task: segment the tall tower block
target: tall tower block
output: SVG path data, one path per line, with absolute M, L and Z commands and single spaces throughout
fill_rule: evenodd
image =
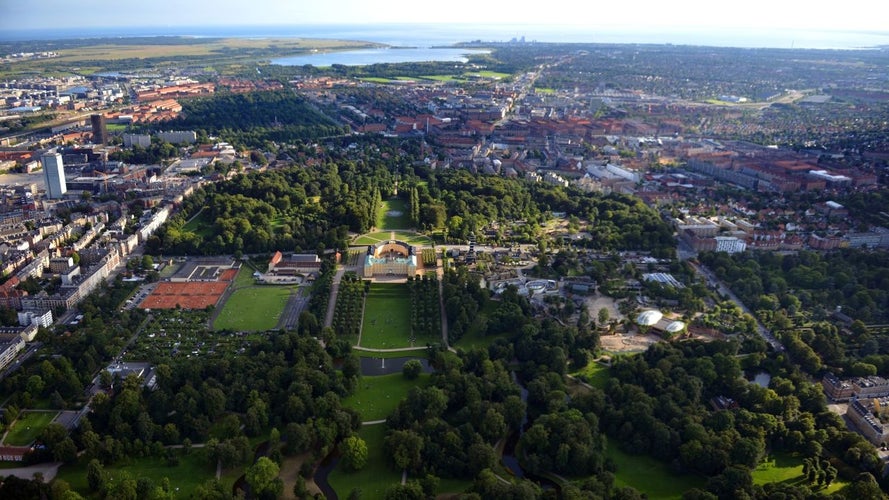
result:
M 93 136 L 92 141 L 95 144 L 107 144 L 108 138 L 105 116 L 100 114 L 92 114 L 90 118 Z
M 53 199 L 58 199 L 63 197 L 67 190 L 62 157 L 59 153 L 47 153 L 42 156 L 41 160 L 43 167 L 47 197 Z

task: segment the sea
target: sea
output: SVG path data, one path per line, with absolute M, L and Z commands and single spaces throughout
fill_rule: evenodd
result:
M 626 25 L 596 25 L 480 24 L 469 23 L 451 24 L 399 24 L 347 25 L 325 24 L 281 26 L 199 26 L 76 28 L 58 26 L 48 29 L 21 30 L 7 29 L 0 31 L 0 41 L 44 40 L 111 37 L 164 36 L 225 37 L 260 38 L 293 37 L 339 39 L 377 42 L 394 46 L 419 47 L 439 46 L 471 41 L 524 41 L 579 43 L 662 44 L 754 48 L 855 49 L 889 47 L 889 31 L 813 30 L 809 29 L 670 27 L 649 28 Z
M 462 42 L 471 42 L 653 44 L 754 48 L 811 49 L 848 50 L 877 49 L 889 50 L 889 31 L 859 31 L 795 29 L 676 27 L 642 28 L 637 26 L 600 25 L 476 24 L 471 23 L 449 24 L 430 24 L 319 25 L 261 26 L 189 26 L 105 28 L 70 28 L 60 27 L 42 30 L 0 30 L 0 42 L 115 37 L 167 36 L 261 38 L 318 38 L 375 42 L 399 49 L 375 49 L 340 53 L 336 60 L 328 53 L 281 59 L 280 64 L 312 64 L 319 66 L 334 64 L 370 64 L 378 62 L 404 62 L 428 60 L 461 61 L 468 50 L 438 49 Z

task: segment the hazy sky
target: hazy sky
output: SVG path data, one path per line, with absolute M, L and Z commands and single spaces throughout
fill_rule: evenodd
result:
M 368 0 L 86 0 L 0 0 L 0 30 L 43 29 L 56 25 L 67 28 L 92 27 L 158 26 L 163 27 L 216 25 L 275 25 L 329 23 L 434 23 L 561 24 L 599 26 L 612 25 L 663 28 L 699 27 L 704 28 L 737 27 L 822 29 L 889 32 L 889 0 L 746 0 L 739 2 L 692 0 L 639 0 L 621 1 L 581 0 L 509 1 L 447 0 L 440 2 L 397 0 L 380 1 Z

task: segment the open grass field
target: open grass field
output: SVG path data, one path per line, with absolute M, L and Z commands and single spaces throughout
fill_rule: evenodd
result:
M 194 233 L 205 238 L 209 237 L 213 235 L 213 222 L 208 215 L 204 213 L 203 209 L 183 226 L 183 231 Z
M 390 469 L 386 459 L 384 446 L 385 424 L 362 426 L 357 435 L 366 442 L 368 450 L 368 457 L 367 464 L 362 470 L 355 472 L 346 472 L 342 466 L 337 466 L 331 473 L 328 478 L 329 483 L 337 493 L 339 498 L 347 498 L 352 488 L 359 488 L 362 492 L 361 498 L 365 500 L 374 500 L 383 499 L 387 488 L 391 485 L 400 483 L 401 473 Z
M 603 390 L 610 376 L 609 371 L 609 367 L 596 362 L 590 362 L 586 367 L 571 374 L 590 384 L 590 385 Z
M 384 241 L 388 241 L 391 237 L 391 231 L 379 231 L 377 232 L 370 233 L 357 237 L 353 243 L 353 244 L 358 245 L 374 245 Z
M 58 413 L 56 412 L 23 412 L 12 426 L 4 440 L 4 444 L 12 446 L 26 446 L 33 442 L 46 426 L 48 426 Z
M 393 235 L 397 240 L 405 241 L 407 244 L 422 246 L 428 246 L 432 245 L 432 240 L 426 236 L 409 231 L 397 231 L 379 231 L 359 236 L 353 242 L 354 245 L 374 245 L 381 242 L 391 240 Z
M 406 201 L 399 198 L 393 198 L 382 202 L 382 206 L 378 213 L 378 217 L 376 223 L 377 228 L 381 230 L 388 230 L 407 229 L 411 227 L 411 222 L 409 217 L 408 208 Z
M 372 283 L 366 299 L 360 346 L 374 348 L 388 348 L 411 347 L 409 340 L 410 328 L 410 300 L 409 291 L 406 284 L 378 283 Z
M 258 286 L 238 289 L 227 299 L 213 325 L 214 330 L 229 329 L 239 331 L 262 331 L 275 328 L 293 290 L 293 286 Z
M 628 454 L 618 449 L 616 445 L 609 445 L 606 452 L 607 456 L 612 459 L 616 466 L 615 479 L 615 486 L 630 486 L 647 495 L 648 499 L 672 499 L 681 498 L 683 492 L 696 487 L 705 489 L 706 477 L 691 475 L 676 475 L 670 471 L 669 465 L 648 456 Z
M 426 356 L 426 348 L 425 344 L 421 346 L 418 346 L 412 350 L 402 351 L 403 350 L 395 351 L 369 351 L 361 349 L 354 349 L 351 351 L 360 358 L 364 357 L 369 358 L 383 359 L 400 358 L 407 356 Z
M 363 376 L 360 381 L 354 393 L 343 400 L 343 405 L 357 410 L 361 415 L 363 421 L 368 421 L 384 419 L 392 413 L 397 405 L 407 394 L 412 387 L 429 385 L 431 375 L 423 373 L 415 380 L 407 380 L 400 372 L 388 375 L 374 376 Z
M 105 468 L 112 479 L 118 481 L 126 474 L 135 479 L 143 477 L 150 478 L 155 485 L 159 485 L 165 477 L 169 479 L 173 492 L 173 498 L 182 499 L 191 498 L 193 492 L 199 485 L 215 476 L 215 466 L 210 466 L 203 449 L 194 449 L 187 455 L 180 455 L 179 465 L 173 466 L 168 465 L 165 459 L 150 457 L 132 459 L 129 464 L 110 466 Z M 98 498 L 90 495 L 86 479 L 87 460 L 80 459 L 74 464 L 62 466 L 59 470 L 58 477 L 69 483 L 71 488 L 87 498 Z M 243 472 L 241 468 L 235 477 L 227 480 L 224 474 L 222 480 L 226 488 L 230 490 L 236 478 Z
M 755 469 L 752 471 L 753 483 L 759 485 L 771 483 L 798 484 L 804 484 L 805 480 L 802 473 L 802 458 L 788 453 L 772 453 Z M 817 490 L 822 493 L 834 493 L 849 484 L 839 479 L 832 483 L 829 487 Z M 809 485 L 814 489 L 818 486 Z

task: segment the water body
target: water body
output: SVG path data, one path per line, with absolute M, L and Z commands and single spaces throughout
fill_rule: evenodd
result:
M 441 62 L 459 62 L 464 63 L 468 61 L 467 54 L 485 54 L 491 52 L 487 50 L 469 49 L 439 48 L 379 48 L 375 49 L 362 49 L 337 52 L 318 53 L 274 59 L 270 62 L 277 65 L 293 66 L 312 65 L 318 67 L 328 67 L 334 65 L 357 66 L 386 63 Z
M 760 372 L 755 375 L 753 382 L 754 383 L 764 388 L 768 388 L 771 379 L 771 375 L 765 372 Z
M 0 31 L 0 41 L 75 39 L 80 38 L 155 36 L 227 37 L 248 38 L 312 38 L 369 41 L 395 46 L 424 48 L 450 45 L 461 42 L 480 41 L 504 42 L 523 39 L 527 42 L 633 44 L 664 44 L 754 48 L 858 49 L 889 45 L 889 30 L 873 31 L 745 28 L 696 28 L 646 27 L 627 25 L 596 25 L 477 24 L 473 23 L 443 24 L 423 24 L 323 25 L 251 26 L 191 26 L 76 28 L 54 27 L 45 29 L 9 30 Z

